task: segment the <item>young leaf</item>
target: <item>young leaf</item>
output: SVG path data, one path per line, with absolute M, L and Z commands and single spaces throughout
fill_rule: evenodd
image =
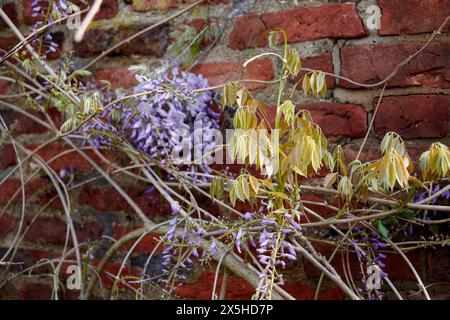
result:
M 295 49 L 291 48 L 288 52 L 287 57 L 287 68 L 289 72 L 293 77 L 297 76 L 301 69 L 301 62 L 298 51 Z
M 388 230 L 386 226 L 380 221 L 378 221 L 378 228 L 377 228 L 379 233 L 382 237 L 387 238 L 388 236 L 389 231 Z

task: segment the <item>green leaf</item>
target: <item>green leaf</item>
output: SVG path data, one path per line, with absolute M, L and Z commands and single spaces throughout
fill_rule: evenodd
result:
M 388 230 L 384 224 L 380 221 L 378 221 L 378 231 L 379 233 L 382 237 L 387 238 L 388 236 L 389 231 Z
M 87 77 L 92 75 L 93 74 L 89 71 L 88 70 L 78 69 L 79 70 L 75 70 L 72 75 L 74 76 Z
M 404 217 L 410 219 L 410 218 L 414 218 L 417 214 L 417 212 L 413 210 L 409 209 L 406 209 L 402 211 L 401 214 Z
M 277 32 L 273 31 L 272 30 L 269 34 L 268 39 L 268 44 L 270 48 L 274 49 L 276 46 L 276 36 Z
M 301 61 L 297 50 L 293 49 L 289 49 L 287 56 L 287 68 L 289 72 L 293 77 L 297 76 L 301 69 Z

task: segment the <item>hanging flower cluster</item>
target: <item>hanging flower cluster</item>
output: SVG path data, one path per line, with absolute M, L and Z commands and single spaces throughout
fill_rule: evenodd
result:
M 361 272 L 361 280 L 363 287 L 358 289 L 359 294 L 365 294 L 371 300 L 377 300 L 383 298 L 384 292 L 380 289 L 384 278 L 388 278 L 388 274 L 383 270 L 386 266 L 382 260 L 388 258 L 385 254 L 379 251 L 385 250 L 388 246 L 378 234 L 372 232 L 368 233 L 360 228 L 355 226 L 355 232 L 362 237 L 359 239 L 353 239 L 351 242 L 355 244 L 362 243 L 366 245 L 367 249 L 365 253 L 358 248 L 355 251 L 356 255 L 361 267 L 364 267 L 364 272 Z M 379 275 L 372 274 L 378 270 Z
M 92 119 L 84 124 L 81 131 L 95 147 L 111 144 L 118 139 L 122 142 L 130 144 L 138 150 L 146 154 L 152 159 L 164 165 L 168 163 L 169 159 L 177 159 L 183 161 L 172 161 L 176 165 L 186 165 L 191 172 L 196 172 L 200 167 L 202 172 L 212 172 L 208 165 L 212 163 L 210 155 L 216 146 L 214 132 L 220 129 L 220 113 L 213 112 L 212 107 L 214 96 L 211 90 L 201 90 L 208 87 L 208 81 L 200 75 L 185 72 L 175 69 L 163 75 L 158 80 L 142 75 L 135 76 L 139 83 L 134 90 L 135 99 L 126 103 L 118 103 L 111 108 L 100 112 L 99 116 Z
M 50 25 L 44 32 L 43 37 L 36 37 L 32 40 L 31 44 L 36 47 L 40 48 L 42 58 L 45 59 L 45 55 L 56 53 L 59 45 L 54 38 L 55 35 L 51 33 L 55 29 L 56 25 L 51 24 L 55 21 L 68 16 L 70 12 L 75 12 L 74 5 L 65 0 L 59 0 L 55 1 L 51 0 L 34 0 L 30 5 L 33 12 L 32 15 L 33 18 L 39 18 L 39 21 L 32 25 L 30 32 L 34 32 L 46 25 Z
M 147 153 L 153 158 L 165 158 L 167 154 L 182 153 L 183 149 L 190 150 L 200 150 L 202 155 L 204 150 L 213 149 L 215 145 L 211 131 L 220 128 L 220 114 L 215 112 L 210 108 L 213 98 L 213 91 L 192 92 L 196 90 L 208 87 L 208 81 L 200 75 L 180 71 L 175 69 L 170 73 L 163 75 L 161 79 L 153 80 L 145 76 L 136 76 L 139 82 L 134 91 L 135 95 L 147 92 L 157 92 L 156 94 L 140 96 L 136 107 L 137 112 L 131 113 L 129 109 L 124 114 L 123 122 L 126 128 L 131 132 L 130 139 L 137 148 Z M 192 160 L 191 152 L 185 155 L 187 161 Z M 201 164 L 207 164 L 207 159 L 202 158 Z

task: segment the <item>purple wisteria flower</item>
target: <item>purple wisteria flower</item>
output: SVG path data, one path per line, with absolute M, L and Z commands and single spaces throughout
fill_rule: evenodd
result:
M 42 36 L 36 37 L 31 41 L 31 44 L 42 49 L 41 58 L 45 59 L 47 54 L 51 54 L 56 52 L 59 46 L 57 39 L 54 40 L 55 34 L 51 33 L 56 29 L 56 24 L 51 24 L 57 20 L 68 16 L 68 0 L 62 0 L 52 1 L 50 0 L 34 0 L 30 5 L 33 12 L 31 17 L 43 17 L 43 20 L 38 21 L 30 27 L 30 33 L 37 31 L 46 24 L 51 26 L 46 28 Z
M 380 277 L 379 282 L 381 286 L 384 278 L 388 277 L 388 274 L 382 269 L 386 267 L 386 264 L 382 261 L 388 257 L 385 254 L 379 251 L 380 249 L 384 249 L 390 246 L 386 242 L 382 241 L 381 237 L 377 234 L 370 236 L 364 233 L 361 233 L 362 237 L 361 242 L 366 243 L 367 245 L 367 252 L 364 253 L 358 249 L 355 252 L 358 260 L 361 266 L 363 266 L 365 270 L 371 270 L 374 268 L 370 266 L 376 266 L 380 271 Z M 361 288 L 358 288 L 358 291 L 363 294 L 367 294 L 369 298 L 373 300 L 383 298 L 384 292 L 380 288 L 373 290 L 369 290 L 367 284 L 368 280 L 365 274 L 360 273 L 361 275 L 361 280 L 365 287 Z M 362 231 L 357 227 L 355 231 L 359 233 Z M 356 239 L 351 241 L 356 244 L 356 243 L 360 242 Z M 367 276 L 371 276 L 368 273 Z
M 209 90 L 194 92 L 196 90 L 208 87 L 208 81 L 200 75 L 185 72 L 175 69 L 158 79 L 152 79 L 142 75 L 135 76 L 140 83 L 134 88 L 134 94 L 139 95 L 130 103 L 118 104 L 106 111 L 83 127 L 82 131 L 92 144 L 97 147 L 109 145 L 113 142 L 111 137 L 128 143 L 148 155 L 151 159 L 165 165 L 169 159 L 174 160 L 183 151 L 183 155 L 179 157 L 180 163 L 173 162 L 179 166 L 187 166 L 186 172 L 213 172 L 208 165 L 212 163 L 212 159 L 209 155 L 216 145 L 214 133 L 220 129 L 220 114 L 215 112 L 211 108 L 214 97 L 213 92 Z M 207 178 L 197 178 L 202 181 Z M 184 150 L 188 151 L 185 156 Z

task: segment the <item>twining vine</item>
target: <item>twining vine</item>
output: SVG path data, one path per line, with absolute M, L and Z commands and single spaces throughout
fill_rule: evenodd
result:
M 68 2 L 49 0 L 49 8 L 35 8 L 36 14 L 43 9 L 47 20 L 34 26 L 26 38 L 0 8 L 0 15 L 21 42 L 2 56 L 2 80 L 15 84 L 15 92 L 0 98 L 0 105 L 20 113 L 48 129 L 54 136 L 33 150 L 29 150 L 13 136 L 12 131 L 0 117 L 2 140 L 13 144 L 18 164 L 0 180 L 0 186 L 14 175 L 19 176 L 21 187 L 1 210 L 0 217 L 7 211 L 16 197 L 21 197 L 20 224 L 8 251 L 0 259 L 2 274 L 0 286 L 45 264 L 53 268 L 54 298 L 59 298 L 62 287 L 59 279 L 64 263 L 75 262 L 82 271 L 81 300 L 91 297 L 106 264 L 128 241 L 134 241 L 124 258 L 117 274 L 109 274 L 115 281 L 110 297 L 116 297 L 120 284 L 128 286 L 142 300 L 151 292 L 162 299 L 176 298 L 176 289 L 197 265 L 213 266 L 216 272 L 211 299 L 225 298 L 227 289 L 226 281 L 218 288 L 218 275 L 223 271 L 225 280 L 230 272 L 246 280 L 255 288 L 254 299 L 294 299 L 283 287 L 285 266 L 304 257 L 322 273 L 315 293 L 318 297 L 324 277 L 339 286 L 350 299 L 382 299 L 386 290 L 391 290 L 400 300 L 404 298 L 385 270 L 386 253 L 397 253 L 409 267 L 423 296 L 430 300 L 426 285 L 405 253 L 418 248 L 447 246 L 450 242 L 448 234 L 450 186 L 450 151 L 446 145 L 435 141 L 420 157 L 419 170 L 415 171 L 402 138 L 394 132 L 387 133 L 380 144 L 381 158 L 366 163 L 359 159 L 372 126 L 372 121 L 356 158 L 347 163 L 341 145 L 331 148 L 320 127 L 314 123 L 309 113 L 296 107 L 291 100 L 298 91 L 288 88 L 288 80 L 305 71 L 297 85 L 305 96 L 324 97 L 327 91 L 325 75 L 338 76 L 302 67 L 299 51 L 288 47 L 284 30 L 274 29 L 269 34 L 269 48 L 275 49 L 275 37 L 284 37 L 283 54 L 268 51 L 245 61 L 244 68 L 253 60 L 265 56 L 278 60 L 282 67 L 276 84 L 278 88 L 275 123 L 271 126 L 265 103 L 255 99 L 243 84 L 255 80 L 237 81 L 210 88 L 206 79 L 175 67 L 174 61 L 156 72 L 147 66 L 134 66 L 138 83 L 131 94 L 91 82 L 89 68 L 106 55 L 125 43 L 178 17 L 205 1 L 199 1 L 113 46 L 80 69 L 76 69 L 68 53 L 56 68 L 47 63 L 45 56 L 57 50 L 50 31 L 60 23 L 81 13 L 68 14 Z M 128 234 L 114 243 L 95 267 L 89 259 L 96 243 L 79 243 L 72 218 L 70 192 L 98 179 L 105 179 L 141 217 L 143 227 Z M 14 257 L 28 229 L 23 226 L 27 197 L 25 188 L 32 178 L 43 172 L 56 193 L 34 218 L 44 211 L 53 201 L 61 201 L 68 228 L 66 242 L 61 257 L 46 260 L 19 272 L 12 272 Z M 170 205 L 172 217 L 165 222 L 157 223 L 148 218 L 117 181 L 118 176 L 130 177 L 146 184 L 151 192 L 155 191 Z M 158 244 L 148 257 L 142 276 L 131 279 L 122 273 L 134 249 L 145 236 L 156 232 L 161 234 Z M 52 162 L 71 152 L 78 153 L 98 172 L 98 176 L 83 181 L 71 168 L 56 173 L 51 166 Z M 178 47 L 173 46 L 177 59 L 190 50 L 189 62 L 197 54 L 202 36 L 197 36 L 187 27 Z M 349 79 L 345 80 L 364 87 L 383 87 L 378 106 L 388 81 L 427 47 L 443 30 L 450 16 L 420 50 L 400 64 L 385 80 L 373 85 L 359 84 Z M 37 152 L 56 140 L 63 140 L 71 149 L 45 162 Z M 331 263 L 336 256 L 355 254 L 361 271 L 356 277 L 350 270 L 348 259 L 344 259 L 344 275 L 339 274 Z M 232 110 L 232 139 L 218 143 L 213 134 L 223 130 L 223 112 Z M 242 167 L 237 175 L 222 167 L 214 165 L 214 156 L 223 152 Z M 191 154 L 180 163 L 172 155 L 180 153 L 186 143 L 191 148 L 196 135 L 200 136 L 201 157 Z M 160 274 L 148 277 L 146 271 L 159 246 L 163 249 Z M 59 128 L 47 113 L 50 106 L 56 106 L 65 119 Z M 303 179 L 315 176 L 320 170 L 328 171 L 320 186 L 306 184 Z M 316 242 L 334 247 L 332 255 L 326 259 L 316 250 Z M 308 205 L 320 206 L 336 212 L 333 218 L 324 218 Z M 304 199 L 303 194 L 313 192 L 335 201 L 321 202 Z M 110 162 L 101 152 L 106 149 L 121 155 L 120 161 Z M 204 198 L 221 209 L 219 217 L 200 202 Z M 110 168 L 105 171 L 86 151 L 92 152 Z M 78 35 L 81 39 L 93 13 L 87 15 Z M 374 270 L 380 271 L 380 287 L 371 282 Z M 43 113 L 43 119 L 28 111 L 30 107 Z M 28 174 L 25 164 L 31 161 L 36 165 Z M 214 35 L 215 31 L 204 31 L 199 34 Z M 138 284 L 138 289 L 129 285 L 130 281 Z M 240 210 L 243 204 L 252 209 Z M 222 94 L 213 90 L 223 88 Z

